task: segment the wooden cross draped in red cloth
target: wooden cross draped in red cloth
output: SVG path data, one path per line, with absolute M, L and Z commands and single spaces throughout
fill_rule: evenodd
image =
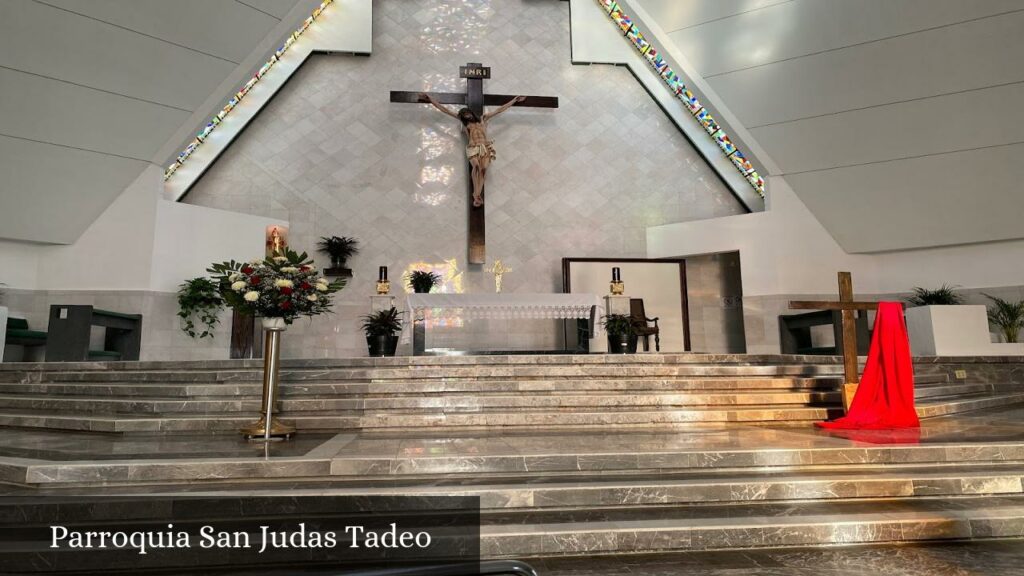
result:
M 849 409 L 859 381 L 856 333 L 855 311 L 864 310 L 876 310 L 879 302 L 856 302 L 853 297 L 852 276 L 850 272 L 838 272 L 839 296 L 839 301 L 789 301 L 789 308 L 794 309 L 829 310 L 841 310 L 842 324 L 842 350 L 844 369 L 843 402 L 845 410 Z

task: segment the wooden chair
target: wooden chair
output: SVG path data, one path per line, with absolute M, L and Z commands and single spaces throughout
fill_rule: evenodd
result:
M 630 316 L 636 336 L 643 337 L 644 351 L 649 351 L 649 338 L 653 335 L 655 339 L 656 352 L 660 352 L 660 330 L 658 325 L 659 317 L 649 318 L 646 316 L 644 303 L 643 299 L 635 299 L 630 299 Z M 649 325 L 653 322 L 653 326 Z

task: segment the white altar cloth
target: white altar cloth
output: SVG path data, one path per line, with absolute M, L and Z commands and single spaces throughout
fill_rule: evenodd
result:
M 456 317 L 474 319 L 590 319 L 593 306 L 603 310 L 601 298 L 594 294 L 555 294 L 496 293 L 470 294 L 435 293 L 431 294 L 409 294 L 407 298 L 407 309 L 419 317 L 419 313 L 424 313 L 434 317 Z
M 564 320 L 583 319 L 592 321 L 591 328 L 594 338 L 602 332 L 600 320 L 604 306 L 602 298 L 595 294 L 576 293 L 564 294 L 554 293 L 542 294 L 520 293 L 483 293 L 465 294 L 443 293 L 407 294 L 405 314 L 406 320 L 401 340 L 404 344 L 410 342 L 415 323 L 436 319 L 499 320 L 515 319 L 538 320 Z

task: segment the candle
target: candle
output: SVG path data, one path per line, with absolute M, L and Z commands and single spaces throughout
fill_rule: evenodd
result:
M 387 266 L 380 266 L 379 269 L 379 281 L 386 281 L 388 278 L 387 270 L 388 272 Z
M 620 282 L 621 280 L 621 272 L 619 267 L 613 267 L 612 272 L 612 281 L 615 282 Z

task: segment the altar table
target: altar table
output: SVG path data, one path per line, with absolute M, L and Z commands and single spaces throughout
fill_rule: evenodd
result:
M 602 307 L 601 298 L 594 294 L 553 294 L 502 293 L 468 294 L 435 293 L 431 294 L 408 294 L 406 301 L 406 318 L 413 321 L 406 324 L 413 324 L 402 340 L 412 342 L 413 355 L 425 354 L 426 321 L 433 319 L 504 320 L 525 319 L 542 320 L 546 319 L 586 321 L 587 335 L 595 338 L 601 326 L 597 319 Z

